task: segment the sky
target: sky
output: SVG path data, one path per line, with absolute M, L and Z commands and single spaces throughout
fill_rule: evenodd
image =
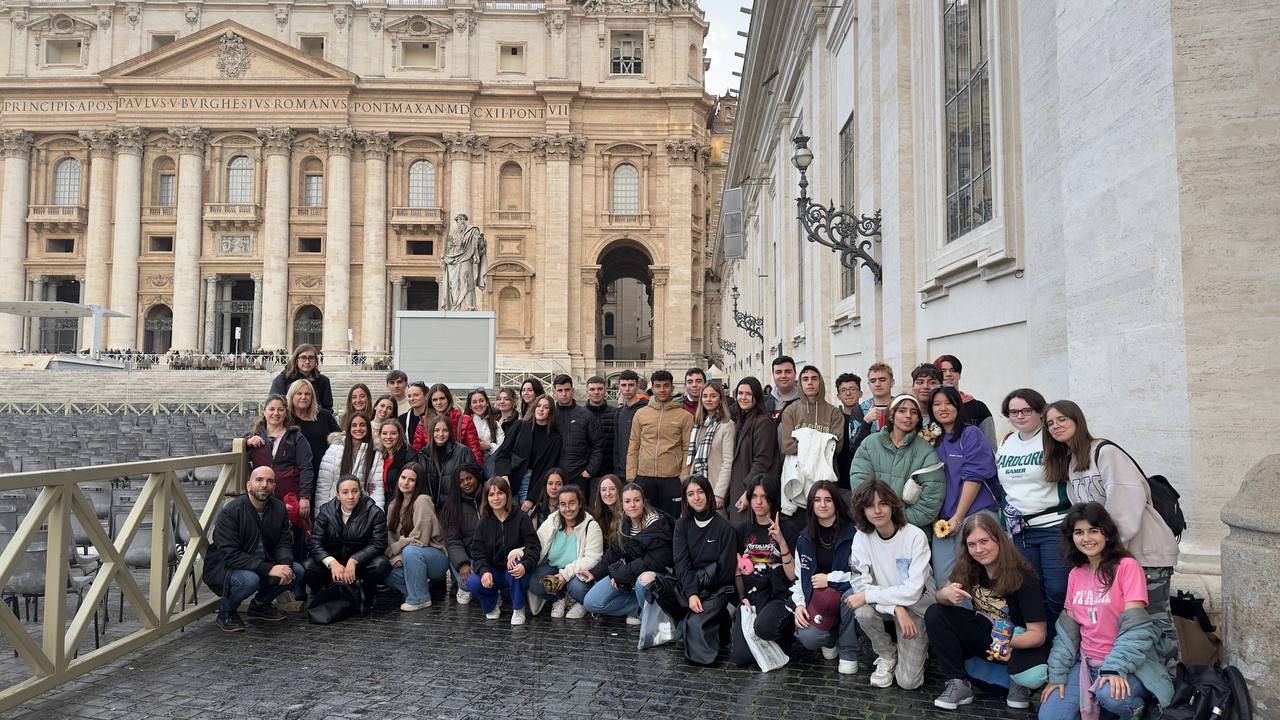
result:
M 752 6 L 753 0 L 701 0 L 700 4 L 710 25 L 705 42 L 708 56 L 711 60 L 711 67 L 705 78 L 706 92 L 716 95 L 722 94 L 729 88 L 737 89 L 740 79 L 731 73 L 741 70 L 742 59 L 734 56 L 734 52 L 744 52 L 747 39 L 737 35 L 738 30 L 747 31 L 751 16 L 741 12 L 739 8 Z

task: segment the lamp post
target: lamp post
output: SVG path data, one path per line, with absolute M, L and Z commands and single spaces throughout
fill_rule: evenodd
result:
M 763 342 L 763 336 L 762 331 L 764 318 L 739 311 L 738 306 L 738 302 L 740 295 L 739 291 L 736 285 L 732 288 L 731 295 L 733 299 L 733 312 L 735 324 L 749 335 L 758 338 Z
M 809 137 L 800 132 L 792 139 L 796 149 L 791 162 L 800 172 L 800 194 L 797 200 L 798 216 L 808 240 L 825 246 L 841 254 L 841 264 L 852 271 L 859 260 L 873 275 L 877 285 L 882 282 L 882 268 L 870 252 L 873 237 L 879 242 L 881 233 L 881 212 L 877 209 L 872 217 L 863 213 L 859 216 L 843 208 L 837 209 L 833 202 L 825 207 L 807 196 L 808 183 L 806 173 L 814 158 L 812 151 L 808 147 Z

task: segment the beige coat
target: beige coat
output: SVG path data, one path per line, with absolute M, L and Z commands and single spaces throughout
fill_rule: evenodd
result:
M 679 398 L 663 404 L 652 398 L 649 404 L 636 413 L 632 422 L 627 459 L 626 478 L 633 481 L 638 476 L 661 477 L 680 477 L 685 464 L 688 440 L 693 424 L 693 417 L 683 408 Z
M 423 493 L 415 500 L 412 511 L 413 527 L 409 534 L 403 536 L 388 529 L 388 546 L 385 553 L 387 558 L 393 560 L 401 555 L 405 547 L 411 544 L 423 547 L 433 547 L 445 553 L 442 529 L 434 510 L 434 500 L 429 496 Z M 390 527 L 391 519 L 399 510 L 399 498 L 389 506 L 387 516 L 388 528 Z
M 734 421 L 727 420 L 719 423 L 711 443 L 707 460 L 706 474 L 716 496 L 727 501 L 735 447 L 736 431 Z M 690 433 L 690 443 L 695 444 L 700 442 L 701 426 L 695 425 Z M 685 477 L 692 471 L 688 463 L 688 454 L 686 451 L 686 463 L 680 476 Z

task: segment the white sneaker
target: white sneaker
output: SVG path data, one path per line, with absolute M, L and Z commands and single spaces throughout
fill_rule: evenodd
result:
M 851 675 L 858 673 L 858 660 L 845 660 L 841 659 L 838 664 L 838 671 L 840 674 Z
M 455 597 L 458 604 L 463 605 L 471 604 L 472 597 L 471 593 L 463 589 L 459 588 L 456 593 Z
M 896 666 L 896 658 L 877 657 L 874 663 L 876 669 L 872 673 L 870 679 L 870 683 L 873 687 L 882 688 L 888 688 L 892 686 L 894 681 L 894 673 Z
M 641 618 L 637 615 L 628 615 L 626 618 L 626 624 L 629 626 L 639 626 L 641 623 Z
M 575 601 L 570 600 L 568 608 L 565 615 L 566 619 L 579 619 L 585 617 L 586 613 L 585 608 L 582 604 Z
M 485 614 L 485 618 L 488 620 L 495 620 L 499 619 L 501 612 L 500 606 L 495 608 L 495 609 Z
M 525 625 L 526 621 L 526 614 L 524 609 L 513 610 L 513 611 L 510 623 L 513 626 Z
M 406 612 L 412 612 L 432 607 L 432 601 L 428 598 L 423 603 L 413 604 L 406 602 L 401 604 L 400 610 Z
M 564 597 L 556 600 L 553 604 L 549 615 L 553 618 L 564 618 L 566 615 L 566 601 Z
M 828 648 L 824 646 L 821 650 L 823 657 L 828 660 L 836 660 L 839 656 L 839 652 L 837 648 L 833 647 Z

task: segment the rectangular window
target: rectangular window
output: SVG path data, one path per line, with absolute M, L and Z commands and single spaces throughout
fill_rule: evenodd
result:
M 303 190 L 304 198 L 304 205 L 307 207 L 322 207 L 324 204 L 324 180 L 323 176 L 317 175 L 306 175 L 303 180 L 304 184 Z
M 46 55 L 45 59 L 47 65 L 68 65 L 73 66 L 81 64 L 81 57 L 82 39 L 45 39 L 45 45 Z
M 48 238 L 46 241 L 46 253 L 64 253 L 68 254 L 74 252 L 74 239 L 70 238 Z
M 612 33 L 610 74 L 635 75 L 643 75 L 643 43 L 641 33 L 637 31 L 627 31 Z
M 176 41 L 176 33 L 156 33 L 151 35 L 151 50 L 155 50 L 172 43 Z
M 525 73 L 525 55 L 523 46 L 517 45 L 500 45 L 499 50 L 499 72 L 508 73 Z
M 402 43 L 403 67 L 420 68 L 433 68 L 437 66 L 437 44 L 433 42 L 406 41 Z
M 406 255 L 429 256 L 433 254 L 433 242 L 426 240 L 409 240 L 406 244 Z
M 169 207 L 174 206 L 176 202 L 176 176 L 171 174 L 159 175 L 159 182 L 157 191 L 158 201 L 158 205 Z
M 173 236 L 149 236 L 149 251 L 153 253 L 169 253 L 173 252 Z
M 298 237 L 298 253 L 313 253 L 317 254 L 323 252 L 323 247 L 322 238 L 318 237 Z
M 854 135 L 855 131 L 854 122 L 854 116 L 852 113 L 839 134 L 840 172 L 840 203 L 846 210 L 853 211 L 855 207 L 855 178 Z M 854 293 L 854 271 L 841 265 L 841 297 L 848 297 Z
M 945 110 L 947 241 L 954 240 L 992 219 L 993 208 L 992 143 L 990 81 L 986 36 L 989 19 L 986 0 L 943 0 L 943 98 Z
M 323 60 L 325 56 L 325 36 L 301 36 L 298 40 L 298 46 L 301 51 L 312 56 Z

